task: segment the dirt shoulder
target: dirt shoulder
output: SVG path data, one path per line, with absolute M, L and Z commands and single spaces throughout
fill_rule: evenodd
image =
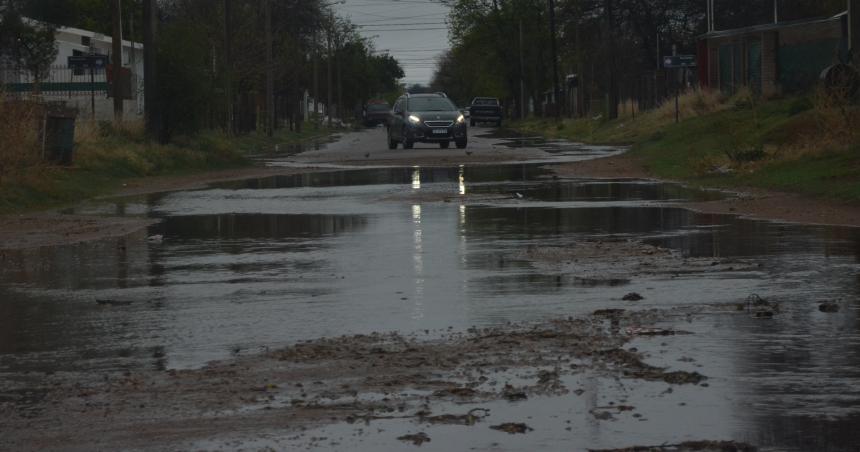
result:
M 121 217 L 61 214 L 56 212 L 37 212 L 15 215 L 0 215 L 0 250 L 13 250 L 78 243 L 107 238 L 124 236 L 146 228 L 159 220 L 140 217 Z M 123 184 L 123 188 L 117 192 L 99 199 L 116 197 L 135 196 L 179 190 L 203 189 L 208 184 L 235 180 L 293 174 L 316 170 L 312 168 L 277 168 L 251 167 L 247 168 L 214 171 L 178 176 L 163 176 L 132 179 Z
M 847 226 L 860 226 L 860 205 L 829 200 L 796 194 L 750 187 L 742 187 L 733 190 L 736 196 L 723 200 L 683 203 L 679 206 L 699 212 L 713 214 L 730 214 L 752 218 L 811 224 Z M 616 156 L 588 161 L 557 165 L 552 168 L 560 177 L 630 178 L 651 179 L 656 177 L 650 174 L 640 157 L 624 154 Z

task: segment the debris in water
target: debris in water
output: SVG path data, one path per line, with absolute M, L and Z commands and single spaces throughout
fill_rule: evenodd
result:
M 627 294 L 621 299 L 624 301 L 639 301 L 644 299 L 644 297 L 639 294 L 635 292 L 632 292 Z
M 510 384 L 506 384 L 502 392 L 502 397 L 511 402 L 516 401 L 525 400 L 528 398 L 526 392 L 523 390 L 516 388 Z
M 524 434 L 533 429 L 523 423 L 504 423 L 499 425 L 490 426 L 490 428 L 496 430 L 503 431 L 510 434 L 515 434 L 519 433 Z
M 425 442 L 430 442 L 431 440 L 427 434 L 423 432 L 420 432 L 415 434 L 409 434 L 398 437 L 397 439 L 406 442 L 411 442 L 415 445 L 420 446 Z
M 463 387 L 457 387 L 453 388 L 447 388 L 438 390 L 433 393 L 434 396 L 438 397 L 455 396 L 463 398 L 469 398 L 473 397 L 477 395 L 477 391 L 471 388 Z
M 97 299 L 96 301 L 99 305 L 120 306 L 124 306 L 129 305 L 133 303 L 132 301 L 124 300 L 101 299 Z
M 469 426 L 474 425 L 477 421 L 489 415 L 489 410 L 482 408 L 477 408 L 470 410 L 467 414 L 459 415 L 446 414 L 434 416 L 426 416 L 420 415 L 419 418 L 423 421 L 433 424 L 463 425 Z
M 840 311 L 840 305 L 835 302 L 829 301 L 825 301 L 827 302 L 822 302 L 819 306 L 819 311 L 827 313 L 834 313 Z
M 707 452 L 757 452 L 757 447 L 744 443 L 732 441 L 688 441 L 677 444 L 665 444 L 653 446 L 638 446 L 616 449 L 589 449 L 589 452 L 658 452 L 662 451 L 683 452 L 692 452 L 696 451 Z

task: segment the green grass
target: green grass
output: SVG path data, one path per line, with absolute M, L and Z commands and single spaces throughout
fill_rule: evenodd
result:
M 323 128 L 305 127 L 301 134 L 279 129 L 273 138 L 260 134 L 251 134 L 238 137 L 229 137 L 218 131 L 206 131 L 192 136 L 178 137 L 169 145 L 156 144 L 143 139 L 139 133 L 113 129 L 104 124 L 100 130 L 76 144 L 74 167 L 37 166 L 3 178 L 0 188 L 0 214 L 17 213 L 65 205 L 118 190 L 126 180 L 143 177 L 191 174 L 206 171 L 251 166 L 249 155 L 273 151 L 276 145 L 283 146 L 328 137 L 333 131 Z
M 595 144 L 632 144 L 630 155 L 640 159 L 648 171 L 656 177 L 682 181 L 703 186 L 729 188 L 755 187 L 800 193 L 837 200 L 860 201 L 860 143 L 849 146 L 824 145 L 812 152 L 792 153 L 792 149 L 803 140 L 820 133 L 821 123 L 807 98 L 789 98 L 751 105 L 729 99 L 725 107 L 698 116 L 693 115 L 676 124 L 655 113 L 611 121 L 587 119 L 567 120 L 560 124 L 550 120 L 530 120 L 512 123 L 518 131 Z M 755 162 L 740 162 L 729 157 L 737 152 L 764 152 L 764 158 Z M 717 175 L 712 169 L 720 166 L 733 168 L 730 174 Z

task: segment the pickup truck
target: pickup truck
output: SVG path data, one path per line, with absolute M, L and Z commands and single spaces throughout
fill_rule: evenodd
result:
M 502 123 L 503 114 L 498 98 L 482 97 L 475 97 L 469 109 L 469 113 L 470 125 L 473 126 L 479 122 L 491 122 L 500 127 Z

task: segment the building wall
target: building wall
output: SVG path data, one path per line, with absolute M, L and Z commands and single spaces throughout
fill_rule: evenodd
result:
M 65 88 L 61 91 L 44 90 L 38 98 L 42 100 L 64 102 L 71 107 L 78 108 L 80 119 L 90 119 L 93 115 L 92 103 L 94 98 L 96 120 L 113 120 L 113 99 L 108 97 L 105 90 L 106 76 L 104 70 L 96 71 L 92 79 L 88 71 L 75 71 L 68 69 L 68 57 L 76 55 L 92 53 L 111 56 L 112 50 L 112 37 L 74 28 L 59 28 L 55 35 L 58 52 L 51 69 L 42 82 L 44 87 L 50 84 L 73 84 L 79 88 L 93 80 L 98 87 L 94 96 L 86 89 L 79 91 Z M 123 40 L 122 65 L 131 71 L 132 99 L 126 99 L 123 103 L 124 117 L 128 119 L 140 119 L 143 115 L 143 44 Z M 0 70 L 0 83 L 17 84 L 29 84 L 33 82 L 31 74 L 11 66 L 5 65 Z M 24 86 L 20 91 L 8 90 L 5 95 L 21 98 L 33 98 L 30 87 Z M 84 44 L 85 40 L 89 40 L 89 45 Z
M 709 53 L 709 85 L 727 92 L 733 92 L 743 86 L 749 86 L 755 91 L 769 98 L 784 92 L 794 92 L 809 88 L 817 82 L 819 74 L 827 67 L 838 62 L 838 50 L 843 31 L 839 19 L 826 22 L 780 27 L 759 31 L 742 32 L 727 36 L 707 38 Z M 760 63 L 755 57 L 760 54 Z

